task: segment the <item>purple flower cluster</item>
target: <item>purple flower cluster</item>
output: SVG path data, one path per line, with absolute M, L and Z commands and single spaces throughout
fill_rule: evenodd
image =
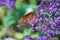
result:
M 42 2 L 38 5 L 39 11 L 38 13 L 36 16 L 36 19 L 34 20 L 34 22 L 31 23 L 30 25 L 32 26 L 32 30 L 42 30 L 43 33 L 48 36 L 50 37 L 50 36 L 54 36 L 60 34 L 60 15 L 59 14 L 60 13 L 60 10 L 59 10 L 60 4 L 59 4 L 60 3 L 60 0 L 47 0 L 47 1 L 44 1 L 42 0 Z M 37 15 L 38 15 L 38 16 Z M 33 25 L 33 26 L 32 25 Z
M 50 38 L 45 36 L 41 37 L 41 36 L 36 37 L 36 38 L 29 36 L 30 37 L 25 37 L 24 40 L 58 40 L 58 38 L 56 37 L 50 37 Z
M 40 37 L 40 36 L 35 39 L 37 40 L 48 40 L 48 38 L 46 37 Z
M 36 38 L 30 36 L 28 37 L 27 37 L 23 40 L 48 40 L 48 38 L 46 37 L 40 37 L 40 36 Z
M 5 3 L 6 6 L 8 10 L 12 9 L 15 5 L 16 0 L 6 0 Z
M 3 6 L 5 4 L 4 1 L 5 0 L 0 0 L 0 6 Z
M 38 40 L 49 40 L 50 36 L 51 37 L 53 38 L 50 40 L 58 40 L 58 38 L 55 38 L 53 37 L 60 34 L 60 7 L 59 9 L 60 5 L 60 0 L 42 0 L 42 1 L 38 6 L 39 10 L 37 14 L 36 13 L 36 17 L 33 22 L 32 20 L 30 23 L 32 30 L 32 32 L 39 30 L 37 31 L 43 30 L 42 31 L 43 34 L 44 32 L 45 37 L 43 36 L 44 37 L 40 37 L 40 36 L 35 39 Z M 49 38 L 48 39 L 48 37 L 49 37 Z M 39 33 L 39 32 L 38 32 L 38 33 Z
M 54 35 L 54 31 L 52 30 L 48 30 L 44 33 L 48 35 L 46 36 L 49 36 Z
M 9 10 L 12 9 L 15 5 L 16 0 L 0 0 L 0 6 L 7 6 L 5 7 Z
M 60 6 L 60 0 L 46 0 L 44 1 L 42 0 L 42 2 L 38 6 L 40 10 L 41 11 L 42 8 L 44 11 L 48 11 L 50 13 L 51 16 L 54 15 L 58 10 Z M 41 13 L 41 12 L 40 13 Z

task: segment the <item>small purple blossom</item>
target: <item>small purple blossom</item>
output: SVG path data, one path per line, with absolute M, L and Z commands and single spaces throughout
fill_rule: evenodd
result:
M 55 22 L 59 22 L 60 24 L 60 17 L 57 17 L 55 20 Z
M 46 30 L 45 33 L 48 37 L 49 36 L 54 35 L 54 31 L 52 30 Z
M 41 22 L 42 20 L 42 18 L 39 18 L 38 21 Z
M 42 31 L 45 31 L 49 28 L 47 26 L 43 25 L 41 27 Z

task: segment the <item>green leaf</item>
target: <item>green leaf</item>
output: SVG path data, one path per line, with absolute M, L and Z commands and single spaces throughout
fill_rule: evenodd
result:
M 24 3 L 20 3 L 16 5 L 18 5 L 19 6 L 15 6 L 15 9 L 18 13 L 18 17 L 21 18 L 23 17 L 25 13 L 28 6 L 28 5 Z
M 46 35 L 43 33 L 42 33 L 38 36 L 42 36 L 41 37 Z
M 0 17 L 2 20 L 5 16 L 6 9 L 3 5 L 1 8 L 0 6 Z
M 43 30 L 39 30 L 39 36 L 41 36 L 41 37 L 46 35 L 41 31 Z
M 26 12 L 28 8 L 33 8 L 34 12 L 36 10 L 37 12 L 37 5 L 33 4 L 27 4 L 23 2 L 20 3 L 20 1 L 18 2 L 17 0 L 16 3 L 15 10 L 20 13 L 18 14 L 19 18 L 22 18 Z
M 0 37 L 1 39 L 4 35 L 4 34 L 1 30 L 0 32 Z
M 2 30 L 3 26 L 4 25 L 0 25 L 0 32 Z
M 30 28 L 25 28 L 24 30 L 24 34 L 25 36 L 29 36 L 31 33 L 31 28 L 29 27 Z
M 30 4 L 37 5 L 37 1 L 35 0 L 29 0 Z
M 33 33 L 32 32 L 31 36 L 36 37 L 40 36 L 39 35 L 39 33 L 37 32 Z
M 16 23 L 17 18 L 15 14 L 11 11 L 9 11 L 7 16 L 6 17 L 3 22 L 5 28 L 6 27 L 7 28 L 11 26 L 11 25 Z
M 23 3 L 23 1 L 21 0 L 16 0 L 16 4 L 15 5 L 16 9 L 20 10 L 19 9 L 20 7 Z
M 25 36 L 24 35 L 23 33 L 17 33 L 19 32 L 15 33 L 14 37 L 17 39 L 21 39 Z

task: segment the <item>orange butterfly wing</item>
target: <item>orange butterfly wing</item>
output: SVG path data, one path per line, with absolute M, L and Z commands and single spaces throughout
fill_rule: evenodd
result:
M 26 15 L 22 18 L 20 20 L 21 23 L 26 23 L 30 24 L 30 21 L 34 20 L 36 16 L 35 15 L 35 14 L 31 12 L 32 13 L 30 13 Z

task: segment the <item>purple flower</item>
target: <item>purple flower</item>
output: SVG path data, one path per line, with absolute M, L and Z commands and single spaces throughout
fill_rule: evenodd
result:
M 54 23 L 50 20 L 49 19 L 48 24 L 52 25 L 50 24 L 52 24 Z
M 43 15 L 44 13 L 44 9 L 40 9 L 39 12 L 40 15 Z
M 53 0 L 48 0 L 49 2 L 53 2 Z
M 37 15 L 34 21 L 35 23 L 38 22 L 39 19 Z
M 56 6 L 60 6 L 58 2 L 57 1 Z
M 42 37 L 42 40 L 48 40 L 48 38 L 46 37 Z
M 34 37 L 33 36 L 29 36 L 24 39 L 25 40 L 34 40 Z
M 41 22 L 42 20 L 42 18 L 39 18 L 38 21 Z
M 49 7 L 49 11 L 52 11 L 53 8 L 51 7 Z
M 23 40 L 30 40 L 28 37 Z
M 48 40 L 48 38 L 44 36 L 42 37 L 41 38 L 40 36 L 35 39 L 40 40 Z
M 36 25 L 34 23 L 34 21 L 30 21 L 30 25 L 32 26 Z
M 45 33 L 48 37 L 49 36 L 54 35 L 54 31 L 52 30 L 46 30 Z
M 55 33 L 56 35 L 60 34 L 60 31 L 56 30 Z
M 43 13 L 45 11 L 42 9 L 40 9 L 40 12 Z
M 59 26 L 55 28 L 55 29 L 60 31 L 60 27 Z
M 35 25 L 35 30 L 40 30 L 41 29 L 41 25 L 37 25 L 36 27 Z
M 59 40 L 57 39 L 59 38 L 56 37 L 52 38 L 52 40 Z
M 41 29 L 44 34 L 46 34 L 46 36 L 54 36 L 55 34 L 59 34 L 59 31 L 60 31 L 60 17 L 58 16 L 60 12 L 59 11 L 60 1 L 59 0 L 48 0 L 48 1 L 47 0 L 42 0 L 42 2 L 38 6 L 39 8 L 38 14 L 39 16 L 38 15 L 34 22 L 31 22 L 32 28 L 33 30 L 32 31 Z M 37 37 L 37 40 L 44 40 L 44 38 L 43 37 Z M 48 13 L 45 13 L 45 12 L 48 12 Z M 56 12 L 59 12 L 59 13 Z M 36 22 L 34 23 L 34 22 Z M 45 23 L 47 23 L 45 24 Z M 58 15 L 57 14 L 58 14 Z M 49 15 L 49 16 L 48 15 Z M 57 15 L 57 16 L 56 16 Z M 56 30 L 57 30 L 57 31 Z
M 48 19 L 50 18 L 45 17 L 44 19 L 49 25 L 53 24 L 52 20 Z
M 43 25 L 41 27 L 42 31 L 45 31 L 49 28 L 47 26 Z
M 42 40 L 42 37 L 38 36 L 40 37 L 35 38 L 38 40 Z
M 51 16 L 54 15 L 55 15 L 55 14 L 58 10 L 57 6 L 56 8 L 54 8 L 50 7 L 49 10 Z
M 6 0 L 6 4 L 5 4 L 8 10 L 12 9 L 15 5 L 15 1 L 17 0 Z
M 52 29 L 55 29 L 57 25 L 54 21 L 50 26 Z
M 57 17 L 55 20 L 55 22 L 59 22 L 60 24 L 60 17 Z
M 35 29 L 38 30 L 39 30 L 39 26 L 36 26 Z
M 3 6 L 5 4 L 4 0 L 0 0 L 0 6 Z

